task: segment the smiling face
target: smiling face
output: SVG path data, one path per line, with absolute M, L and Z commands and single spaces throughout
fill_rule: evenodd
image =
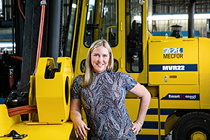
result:
M 109 58 L 110 58 L 108 49 L 102 46 L 99 46 L 97 47 L 92 51 L 91 56 L 91 63 L 93 67 L 94 72 L 100 73 L 104 71 L 104 69 L 105 71 L 109 62 Z

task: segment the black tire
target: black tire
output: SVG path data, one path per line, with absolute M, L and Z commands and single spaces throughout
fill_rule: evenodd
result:
M 174 140 L 191 140 L 194 138 L 198 138 L 206 140 L 210 140 L 210 116 L 208 113 L 200 112 L 191 112 L 184 115 L 180 118 L 179 119 L 175 124 L 173 129 L 172 138 Z M 190 138 L 193 137 L 192 139 Z M 197 135 L 198 134 L 200 135 Z

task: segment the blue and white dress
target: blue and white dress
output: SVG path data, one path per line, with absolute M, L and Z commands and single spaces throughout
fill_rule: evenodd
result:
M 80 99 L 83 107 L 85 111 L 87 118 L 88 127 L 91 129 L 88 132 L 88 140 L 135 140 L 136 136 L 132 129 L 132 123 L 126 108 L 125 103 L 126 92 L 132 89 L 138 82 L 128 74 L 120 72 L 109 72 L 105 71 L 101 73 L 95 73 L 95 80 L 90 86 L 86 88 L 81 88 L 80 84 L 83 78 L 82 75 L 77 76 L 74 80 L 71 91 L 71 99 Z

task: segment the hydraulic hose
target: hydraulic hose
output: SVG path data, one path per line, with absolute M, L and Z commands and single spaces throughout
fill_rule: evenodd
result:
M 8 114 L 11 118 L 11 116 L 20 115 L 26 114 L 30 113 L 37 112 L 37 106 L 35 105 L 25 105 L 27 106 L 22 106 L 8 109 Z
M 23 18 L 25 19 L 25 16 L 22 11 L 20 7 L 20 0 L 18 0 L 18 8 Z
M 40 25 L 39 34 L 38 43 L 37 54 L 36 59 L 35 74 L 33 75 L 36 75 L 36 72 L 38 63 L 41 53 L 42 40 L 43 34 L 44 21 L 45 15 L 45 5 L 46 7 L 45 3 L 46 5 L 46 0 L 42 0 L 44 1 L 41 1 L 42 7 L 41 16 Z

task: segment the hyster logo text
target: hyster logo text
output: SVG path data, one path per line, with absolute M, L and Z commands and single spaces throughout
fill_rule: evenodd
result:
M 183 58 L 183 48 L 163 48 L 163 58 L 166 59 L 172 59 L 179 58 L 177 59 Z
M 179 65 L 181 66 L 162 66 L 162 70 L 164 71 L 173 70 L 177 70 L 180 71 L 178 70 L 182 71 L 183 70 L 184 71 L 185 70 L 185 66 L 183 65 Z

